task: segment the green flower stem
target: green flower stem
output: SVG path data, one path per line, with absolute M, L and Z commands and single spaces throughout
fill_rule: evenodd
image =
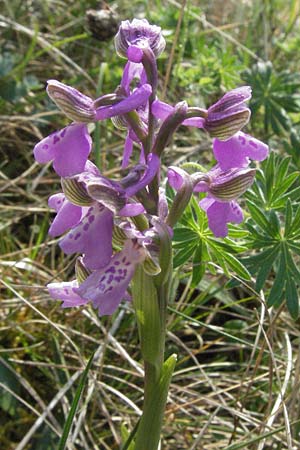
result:
M 169 233 L 162 228 L 159 232 L 161 239 L 161 247 L 163 256 L 169 254 L 168 265 L 161 255 L 160 259 L 161 273 L 156 276 L 151 276 L 145 273 L 142 266 L 138 267 L 134 276 L 132 292 L 133 296 L 133 302 L 136 314 L 145 374 L 144 383 L 144 398 L 143 413 L 137 431 L 135 443 L 135 450 L 157 450 L 160 438 L 162 424 L 170 381 L 176 362 L 176 356 L 172 355 L 165 363 L 164 359 L 166 328 L 166 314 L 169 298 L 172 258 Z

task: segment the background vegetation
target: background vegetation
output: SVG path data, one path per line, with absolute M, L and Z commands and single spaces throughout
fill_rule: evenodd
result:
M 123 63 L 115 54 L 112 37 L 119 20 L 145 17 L 163 28 L 168 45 L 159 61 L 161 98 L 174 102 L 186 99 L 190 105 L 210 105 L 226 90 L 248 83 L 253 87 L 251 133 L 270 144 L 273 156 L 260 167 L 256 183 L 245 200 L 246 223 L 231 228 L 229 239 L 215 239 L 208 231 L 205 219 L 195 202 L 186 213 L 174 235 L 177 294 L 170 310 L 167 352 L 180 354 L 167 407 L 162 445 L 163 449 L 225 449 L 300 449 L 300 345 L 298 288 L 299 284 L 300 227 L 300 117 L 299 0 L 226 0 L 200 1 L 151 0 L 115 1 L 101 6 L 97 1 L 67 0 L 2 0 L 0 19 L 0 193 L 1 301 L 0 410 L 0 447 L 7 449 L 51 450 L 56 447 L 86 361 L 97 350 L 79 411 L 71 429 L 69 449 L 116 449 L 137 421 L 142 403 L 142 371 L 135 323 L 130 305 L 125 305 L 111 318 L 99 318 L 92 308 L 62 310 L 59 303 L 50 301 L 44 286 L 52 280 L 69 280 L 73 273 L 74 257 L 66 257 L 47 233 L 52 214 L 47 206 L 48 195 L 59 190 L 59 179 L 48 166 L 42 167 L 34 162 L 32 152 L 35 143 L 55 129 L 62 128 L 67 121 L 45 94 L 45 80 L 54 78 L 72 85 L 92 97 L 112 91 L 119 82 Z M 199 131 L 181 128 L 165 157 L 165 165 L 193 162 L 209 167 L 213 163 L 209 143 Z M 107 122 L 96 126 L 95 158 L 105 174 L 116 175 L 121 160 L 123 135 Z M 110 21 L 108 26 L 102 21 L 96 32 L 92 13 L 86 10 L 105 9 Z

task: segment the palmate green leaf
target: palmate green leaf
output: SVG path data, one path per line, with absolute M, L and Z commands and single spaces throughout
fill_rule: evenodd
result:
M 286 71 L 276 72 L 270 62 L 259 62 L 250 69 L 246 70 L 243 75 L 244 80 L 253 87 L 253 95 L 250 104 L 253 116 L 257 114 L 263 114 L 264 131 L 268 133 L 271 128 L 275 134 L 281 135 L 291 128 L 291 123 L 288 112 L 299 112 L 300 109 L 298 92 L 300 84 L 299 76 L 294 72 L 290 72 Z
M 273 209 L 282 211 L 286 207 L 286 203 L 289 198 L 294 202 L 300 201 L 300 186 L 297 185 L 299 178 L 299 172 L 294 170 L 291 164 L 291 158 L 287 157 L 283 159 L 271 152 L 267 162 L 262 163 L 262 169 L 257 171 L 256 179 L 251 189 L 245 195 L 246 198 L 255 205 L 256 209 L 260 209 L 262 214 L 265 215 L 265 211 Z M 258 218 L 253 217 L 257 224 L 262 225 Z M 251 215 L 255 216 L 255 211 L 251 211 Z
M 223 244 L 219 245 L 219 242 L 211 239 L 209 242 L 210 244 L 210 253 L 214 254 L 215 258 L 218 263 L 225 271 L 229 276 L 231 271 L 241 278 L 246 280 L 250 280 L 251 276 L 249 272 L 245 266 L 231 253 L 227 249 L 225 250 L 222 245 Z

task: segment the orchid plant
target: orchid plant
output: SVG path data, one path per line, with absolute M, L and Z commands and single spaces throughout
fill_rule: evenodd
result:
M 48 136 L 34 147 L 34 157 L 40 163 L 53 162 L 53 168 L 61 178 L 62 191 L 49 197 L 49 206 L 57 212 L 49 230 L 51 236 L 62 236 L 58 244 L 66 254 L 81 254 L 76 261 L 74 281 L 48 283 L 48 292 L 53 299 L 62 300 L 62 307 L 75 307 L 91 303 L 101 316 L 113 314 L 122 301 L 131 301 L 137 322 L 144 368 L 144 400 L 143 413 L 132 437 L 131 448 L 138 450 L 158 450 L 163 416 L 171 378 L 176 362 L 176 354 L 164 361 L 167 307 L 170 301 L 172 280 L 172 241 L 173 231 L 193 196 L 199 197 L 199 206 L 207 214 L 209 228 L 216 237 L 223 238 L 228 234 L 228 223 L 242 223 L 244 213 L 236 200 L 252 185 L 256 169 L 250 166 L 251 160 L 262 161 L 268 156 L 268 146 L 241 131 L 250 119 L 250 111 L 246 105 L 251 96 L 251 88 L 247 86 L 240 87 L 229 92 L 207 109 L 189 106 L 184 100 L 174 106 L 160 101 L 157 93 L 158 83 L 157 59 L 165 47 L 165 41 L 160 28 L 143 20 L 123 21 L 115 38 L 115 45 L 118 55 L 127 59 L 120 84 L 113 93 L 106 94 L 95 100 L 56 80 L 48 80 L 47 94 L 72 122 L 67 127 Z M 166 175 L 167 182 L 175 193 L 171 203 L 167 201 L 161 160 L 171 138 L 180 125 L 201 128 L 212 137 L 213 154 L 216 164 L 207 171 L 187 171 L 182 167 L 170 166 Z M 89 123 L 111 119 L 116 127 L 126 130 L 126 135 L 121 169 L 127 171 L 125 177 L 115 180 L 105 177 L 89 158 L 92 146 Z M 138 149 L 138 161 L 134 160 L 134 149 Z

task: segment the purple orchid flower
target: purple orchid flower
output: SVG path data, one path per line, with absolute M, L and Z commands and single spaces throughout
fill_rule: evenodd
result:
M 225 237 L 228 233 L 227 222 L 240 223 L 243 221 L 243 213 L 236 200 L 241 195 L 250 187 L 253 182 L 255 174 L 255 169 L 247 168 L 235 168 L 224 172 L 218 164 L 207 173 L 196 173 L 191 176 L 194 181 L 194 192 L 205 192 L 209 195 L 200 201 L 199 205 L 207 214 L 209 227 L 216 237 Z M 170 185 L 177 190 L 181 187 L 183 182 L 182 169 L 174 167 L 170 167 L 168 171 L 168 180 Z
M 119 56 L 127 58 L 133 62 L 140 63 L 143 57 L 143 50 L 150 48 L 156 58 L 162 53 L 165 47 L 165 40 L 162 35 L 160 26 L 150 25 L 146 19 L 133 19 L 133 21 L 122 21 L 118 32 L 115 38 L 115 44 L 116 50 Z
M 110 99 L 106 96 L 101 97 L 95 101 L 88 97 L 82 94 L 77 90 L 55 80 L 49 80 L 47 91 L 49 95 L 52 99 L 63 112 L 75 122 L 66 127 L 62 130 L 55 132 L 38 143 L 34 149 L 34 156 L 37 162 L 42 163 L 53 161 L 53 166 L 58 175 L 65 177 L 74 175 L 83 171 L 88 157 L 92 147 L 92 141 L 86 123 L 105 119 L 128 113 L 145 103 L 151 94 L 153 88 L 148 84 L 143 84 L 127 97 L 119 97 L 113 94 Z
M 86 171 L 69 179 L 63 180 L 63 184 L 68 200 L 63 193 L 57 194 L 49 198 L 49 206 L 54 208 L 57 214 L 49 230 L 51 236 L 56 236 L 68 231 L 58 244 L 66 254 L 78 253 L 84 253 L 83 262 L 89 269 L 99 269 L 107 264 L 112 254 L 112 238 L 114 215 L 129 217 L 138 215 L 145 212 L 144 205 L 131 199 L 139 190 L 146 187 L 153 179 L 159 167 L 159 159 L 157 155 L 149 154 L 147 160 L 149 165 L 136 167 L 120 182 L 113 181 L 101 175 L 97 167 L 90 162 L 86 166 Z M 89 206 L 80 206 L 83 191 L 85 195 L 83 204 Z M 73 180 L 77 183 L 74 188 Z
M 100 316 L 113 314 L 122 300 L 127 297 L 126 291 L 135 271 L 137 265 L 143 262 L 147 254 L 144 248 L 132 240 L 128 239 L 125 243 L 123 250 L 111 257 L 108 263 L 100 269 L 94 271 L 88 276 L 84 282 L 79 285 L 77 281 L 73 281 L 65 283 L 51 283 L 47 286 L 50 296 L 55 299 L 63 300 L 63 307 L 68 307 L 79 306 L 92 301 L 94 307 L 97 308 Z

